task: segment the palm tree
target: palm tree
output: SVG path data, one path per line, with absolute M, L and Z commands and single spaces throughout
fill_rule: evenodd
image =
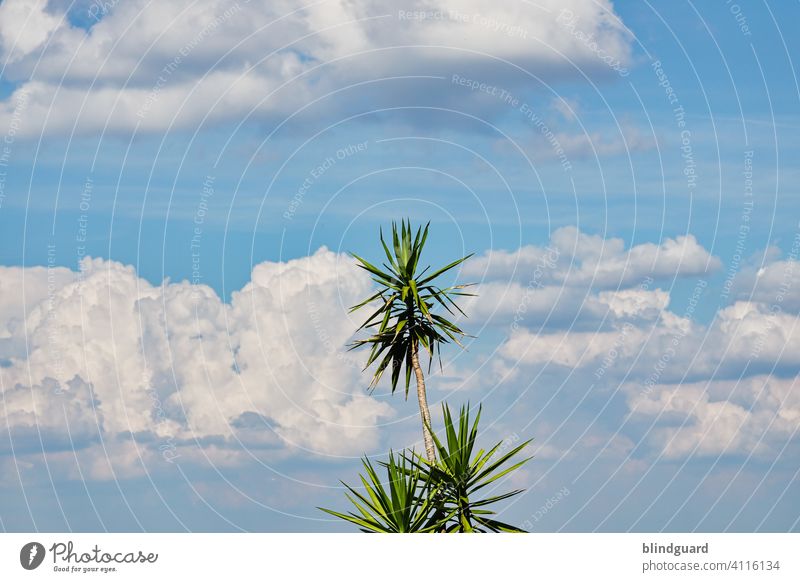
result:
M 434 357 L 438 356 L 441 368 L 441 345 L 452 341 L 461 346 L 458 337 L 467 335 L 457 325 L 433 311 L 438 305 L 454 316 L 453 308 L 465 316 L 452 297 L 472 295 L 461 290 L 470 285 L 458 285 L 442 288 L 435 283 L 437 279 L 473 255 L 468 255 L 428 274 L 430 265 L 418 272 L 419 261 L 428 235 L 430 223 L 417 229 L 413 237 L 410 221 L 401 221 L 399 233 L 397 223 L 392 223 L 392 250 L 388 247 L 380 229 L 380 240 L 388 262 L 382 264 L 384 271 L 351 252 L 361 268 L 369 272 L 380 287 L 376 293 L 351 308 L 352 312 L 376 302 L 380 305 L 358 329 L 372 329 L 372 335 L 351 344 L 350 350 L 363 346 L 372 346 L 364 370 L 379 360 L 370 384 L 371 390 L 376 387 L 386 369 L 391 366 L 391 392 L 395 393 L 403 368 L 405 368 L 405 395 L 407 400 L 412 370 L 416 378 L 417 396 L 423 428 L 423 436 L 427 459 L 434 464 L 436 460 L 436 448 L 430 431 L 431 423 L 423 371 L 419 361 L 420 344 L 429 354 L 429 373 Z
M 448 523 L 442 531 L 467 533 L 476 532 L 523 532 L 520 528 L 493 519 L 495 512 L 486 507 L 522 493 L 519 489 L 497 495 L 484 496 L 486 487 L 515 471 L 533 457 L 528 457 L 507 466 L 532 440 L 525 441 L 508 452 L 503 452 L 504 442 L 499 442 L 489 449 L 476 449 L 479 422 L 482 413 L 479 406 L 474 422 L 470 422 L 469 405 L 460 408 L 457 427 L 448 405 L 443 404 L 445 438 L 441 441 L 434 432 L 433 438 L 440 457 L 439 462 L 431 463 L 413 452 L 403 460 L 408 461 L 412 468 L 405 470 L 413 475 L 414 470 L 425 476 L 433 496 L 438 501 L 432 523 L 444 520 Z
M 490 506 L 519 494 L 523 490 L 514 490 L 499 494 L 487 493 L 487 488 L 517 470 L 531 458 L 519 459 L 518 455 L 531 441 L 527 441 L 506 452 L 503 441 L 488 449 L 477 449 L 478 426 L 481 414 L 480 406 L 474 421 L 470 421 L 469 405 L 460 409 L 457 426 L 447 405 L 443 405 L 445 435 L 443 440 L 432 434 L 441 459 L 434 463 L 413 451 L 404 451 L 396 457 L 391 451 L 387 462 L 377 462 L 386 469 L 386 486 L 368 458 L 361 460 L 367 475 L 359 475 L 364 493 L 345 483 L 347 498 L 355 509 L 347 513 L 320 508 L 327 513 L 356 525 L 364 532 L 393 533 L 418 533 L 441 532 L 467 533 L 498 532 L 524 532 L 521 528 L 496 520 L 496 513 Z
M 322 511 L 356 525 L 364 532 L 383 533 L 423 533 L 443 531 L 452 515 L 448 515 L 442 510 L 434 511 L 434 505 L 441 493 L 442 486 L 438 484 L 434 485 L 430 473 L 415 467 L 417 462 L 401 454 L 396 461 L 394 456 L 390 451 L 388 463 L 379 463 L 386 468 L 388 490 L 368 458 L 361 459 L 367 476 L 359 475 L 364 489 L 364 494 L 343 482 L 349 493 L 344 494 L 357 511 L 343 513 L 319 507 Z

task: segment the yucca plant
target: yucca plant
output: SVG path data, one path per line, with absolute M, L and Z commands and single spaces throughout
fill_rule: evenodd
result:
M 358 329 L 370 329 L 373 334 L 350 345 L 351 349 L 366 346 L 372 347 L 364 369 L 378 362 L 370 383 L 372 390 L 376 387 L 386 369 L 391 367 L 391 392 L 395 393 L 404 368 L 405 372 L 405 396 L 408 397 L 412 370 L 416 378 L 417 396 L 423 428 L 424 445 L 428 461 L 435 462 L 436 450 L 430 429 L 431 423 L 423 371 L 419 361 L 420 344 L 429 355 L 428 369 L 429 373 L 433 359 L 438 356 L 441 367 L 441 345 L 452 341 L 460 345 L 459 338 L 467 335 L 456 324 L 434 310 L 441 307 L 454 317 L 456 311 L 465 314 L 454 301 L 455 296 L 472 295 L 463 291 L 468 285 L 442 287 L 437 284 L 437 279 L 470 257 L 465 256 L 429 273 L 430 267 L 419 270 L 421 255 L 428 236 L 430 223 L 413 234 L 410 221 L 401 221 L 399 229 L 396 223 L 392 223 L 392 249 L 387 245 L 381 228 L 380 239 L 387 261 L 379 268 L 352 252 L 360 267 L 370 273 L 380 288 L 377 292 L 351 308 L 352 312 L 377 302 L 379 306 Z
M 508 465 L 532 440 L 525 441 L 504 454 L 499 454 L 503 441 L 498 443 L 488 450 L 475 450 L 481 413 L 480 406 L 474 422 L 470 423 L 469 406 L 463 407 L 459 410 L 458 427 L 454 423 L 449 407 L 443 403 L 443 413 L 446 439 L 442 441 L 432 434 L 439 456 L 439 460 L 433 463 L 419 455 L 412 454 L 408 460 L 415 471 L 424 473 L 435 487 L 436 495 L 437 518 L 449 517 L 445 532 L 523 532 L 520 528 L 499 521 L 491 517 L 496 514 L 488 506 L 516 495 L 524 491 L 519 489 L 496 495 L 481 497 L 484 489 L 525 464 L 531 457 Z
M 439 453 L 439 459 L 432 464 L 425 456 L 407 450 L 396 458 L 391 452 L 387 462 L 378 462 L 386 469 L 387 485 L 382 483 L 378 473 L 367 458 L 362 461 L 367 474 L 360 476 L 364 493 L 346 484 L 348 491 L 347 498 L 356 507 L 356 512 L 344 513 L 321 508 L 325 512 L 359 526 L 364 532 L 402 533 L 451 532 L 456 533 L 479 532 L 522 532 L 522 529 L 494 519 L 495 512 L 487 507 L 518 494 L 523 490 L 515 490 L 500 494 L 483 496 L 483 489 L 527 463 L 527 458 L 509 465 L 510 461 L 528 445 L 530 440 L 503 454 L 499 453 L 502 441 L 487 451 L 476 449 L 476 444 L 480 410 L 471 424 L 468 407 L 461 407 L 457 429 L 446 404 L 443 408 L 445 423 L 445 441 L 440 441 L 432 431 L 432 437 Z
M 366 457 L 362 461 L 367 476 L 359 475 L 365 492 L 362 493 L 343 482 L 349 493 L 345 495 L 358 512 L 342 513 L 323 508 L 319 509 L 356 525 L 364 532 L 385 533 L 422 533 L 442 530 L 449 516 L 443 512 L 435 512 L 433 504 L 438 497 L 439 486 L 433 485 L 429 475 L 412 465 L 414 463 L 401 454 L 396 462 L 394 455 L 390 452 L 388 463 L 381 463 L 386 469 L 388 481 L 385 487 L 374 467 Z

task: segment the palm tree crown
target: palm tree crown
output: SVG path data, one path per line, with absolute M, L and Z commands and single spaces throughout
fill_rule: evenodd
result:
M 405 369 L 405 393 L 407 399 L 412 372 L 416 374 L 418 396 L 423 423 L 426 450 L 431 461 L 435 460 L 435 450 L 428 428 L 430 421 L 425 391 L 424 377 L 418 361 L 419 346 L 423 345 L 429 356 L 429 370 L 434 358 L 438 356 L 441 365 L 441 345 L 452 341 L 460 345 L 459 338 L 467 335 L 456 324 L 434 311 L 439 306 L 455 317 L 455 311 L 465 315 L 456 303 L 453 297 L 473 295 L 462 290 L 470 285 L 438 286 L 437 279 L 473 255 L 465 256 L 429 273 L 430 265 L 418 272 L 421 255 L 428 236 L 430 222 L 413 233 L 410 221 L 401 221 L 399 230 L 396 223 L 392 223 L 392 249 L 387 245 L 381 229 L 380 240 L 387 260 L 380 269 L 356 254 L 352 254 L 360 267 L 369 272 L 380 288 L 376 293 L 351 308 L 351 312 L 378 302 L 378 307 L 358 329 L 369 329 L 373 335 L 350 344 L 352 349 L 364 346 L 372 347 L 364 369 L 378 362 L 370 383 L 372 390 L 376 387 L 386 369 L 391 367 L 391 392 L 396 391 L 403 369 Z

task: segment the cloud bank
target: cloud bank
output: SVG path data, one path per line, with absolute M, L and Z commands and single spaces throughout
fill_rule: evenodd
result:
M 251 280 L 225 304 L 210 287 L 182 282 L 153 285 L 138 277 L 133 267 L 99 259 L 84 259 L 79 274 L 63 268 L 1 267 L 0 380 L 4 405 L 1 412 L 12 436 L 2 446 L 18 458 L 45 450 L 51 461 L 61 459 L 72 472 L 79 464 L 103 479 L 164 457 L 234 466 L 254 457 L 287 458 L 300 455 L 355 456 L 378 445 L 394 410 L 386 403 L 365 393 L 359 359 L 351 359 L 344 350 L 357 325 L 346 309 L 371 291 L 371 281 L 349 259 L 322 248 L 313 255 L 283 263 L 265 262 L 253 267 Z M 579 384 L 622 397 L 628 412 L 620 420 L 625 431 L 652 424 L 641 437 L 658 456 L 753 454 L 767 458 L 796 437 L 800 407 L 795 379 L 800 370 L 800 338 L 796 314 L 762 301 L 737 301 L 719 310 L 707 324 L 697 316 L 710 291 L 707 281 L 719 264 L 691 235 L 631 246 L 567 228 L 555 231 L 548 246 L 487 252 L 466 264 L 460 278 L 482 278 L 478 296 L 465 304 L 473 328 L 502 330 L 488 366 L 460 351 L 436 386 L 448 392 L 477 387 L 483 391 L 519 384 L 545 369 L 565 371 Z M 688 304 L 672 308 L 672 283 L 681 277 L 694 282 Z M 762 273 L 794 266 L 775 257 Z M 784 304 L 795 305 L 798 289 L 787 287 Z
M 583 75 L 608 74 L 608 67 L 598 56 L 598 48 L 623 64 L 630 60 L 632 38 L 607 1 L 589 2 L 578 0 L 489 4 L 475 0 L 413 0 L 400 6 L 387 0 L 323 1 L 300 7 L 294 2 L 263 0 L 228 0 L 153 2 L 138 0 L 71 5 L 35 0 L 7 0 L 0 5 L 0 52 L 4 78 L 17 84 L 13 95 L 0 104 L 0 125 L 5 126 L 24 109 L 19 135 L 37 135 L 43 132 L 160 131 L 247 117 L 281 119 L 304 105 L 344 87 L 376 80 L 381 87 L 371 103 L 390 102 L 399 85 L 383 79 L 412 76 L 426 83 L 425 77 L 440 77 L 437 94 L 441 104 L 451 101 L 466 109 L 486 101 L 486 95 L 460 90 L 446 79 L 457 69 L 478 74 L 483 81 L 499 82 L 510 88 L 523 80 L 579 77 Z M 325 101 L 326 114 L 347 112 L 353 94 L 346 99 Z M 564 10 L 572 14 L 571 30 L 556 22 Z
M 219 450 L 220 462 L 232 462 L 244 449 L 282 454 L 359 455 L 380 440 L 378 424 L 392 415 L 392 408 L 365 393 L 357 364 L 343 357 L 344 346 L 355 328 L 345 310 L 370 289 L 370 281 L 350 261 L 323 248 L 311 256 L 283 263 L 261 263 L 253 269 L 251 282 L 234 294 L 230 304 L 223 303 L 211 288 L 186 282 L 152 285 L 137 276 L 133 268 L 113 261 L 84 258 L 79 274 L 63 269 L 0 267 L 2 362 L 0 377 L 3 404 L 1 424 L 8 426 L 12 439 L 3 439 L 3 449 L 92 451 L 91 465 L 109 461 L 102 447 L 125 448 L 128 454 L 112 454 L 114 464 L 128 466 L 138 455 L 182 456 L 183 445 L 209 444 L 208 451 Z

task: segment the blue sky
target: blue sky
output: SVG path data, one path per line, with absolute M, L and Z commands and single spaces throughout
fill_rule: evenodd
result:
M 326 1 L 309 7 L 215 0 L 155 6 L 142 0 L 100 9 L 97 3 L 3 1 L 0 5 L 0 129 L 10 150 L 0 193 L 1 351 L 5 430 L 0 438 L 0 525 L 7 530 L 198 530 L 337 531 L 314 507 L 342 503 L 338 480 L 356 477 L 358 456 L 416 444 L 418 420 L 413 402 L 365 392 L 356 354 L 342 355 L 355 323 L 345 309 L 370 287 L 344 255 L 352 250 L 377 258 L 377 230 L 402 217 L 433 224 L 426 260 L 435 263 L 476 252 L 459 277 L 481 282 L 466 328 L 477 336 L 466 352 L 448 352 L 444 374 L 431 377 L 432 401 L 484 403 L 488 439 L 533 438 L 536 458 L 515 485 L 529 488 L 503 515 L 539 531 L 798 530 L 797 429 L 800 417 L 796 322 L 800 301 L 796 238 L 800 218 L 798 41 L 787 26 L 800 16 L 794 3 L 582 2 L 511 3 L 503 8 L 439 1 L 440 16 L 408 19 L 394 3 Z M 524 288 L 548 248 L 560 251 L 533 292 Z M 571 492 L 543 514 L 542 507 L 565 486 Z M 175 462 L 164 462 L 164 442 L 177 448 Z M 204 284 L 198 304 L 191 283 Z

